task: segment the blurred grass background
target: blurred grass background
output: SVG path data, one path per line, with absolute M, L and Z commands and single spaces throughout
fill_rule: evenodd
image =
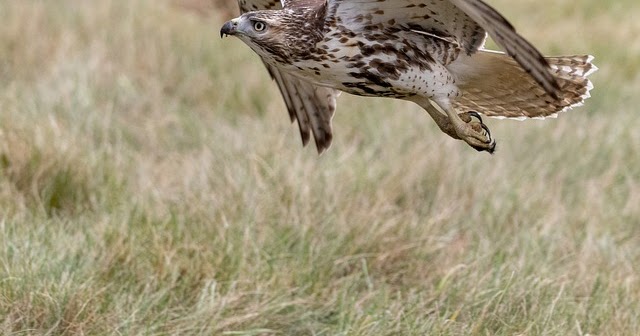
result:
M 547 55 L 593 53 L 601 70 L 592 76 L 596 88 L 587 104 L 552 121 L 487 121 L 499 144 L 495 156 L 481 154 L 441 133 L 427 114 L 408 102 L 341 96 L 334 123 L 335 141 L 329 152 L 319 158 L 313 148 L 301 149 L 297 126 L 290 125 L 280 96 L 257 57 L 237 39 L 219 40 L 220 23 L 234 16 L 235 2 L 226 0 L 221 10 L 208 1 L 76 1 L 0 0 L 0 333 L 6 335 L 171 335 L 629 335 L 640 334 L 640 106 L 640 3 L 633 0 L 490 1 Z

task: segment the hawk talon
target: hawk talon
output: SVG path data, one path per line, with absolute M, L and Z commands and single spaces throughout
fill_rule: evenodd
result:
M 468 111 L 470 112 L 466 112 L 458 114 L 458 115 L 463 122 L 467 123 L 471 123 L 473 118 L 477 119 L 477 120 L 481 125 L 483 122 L 483 120 L 481 116 L 478 112 L 474 111 Z
M 493 142 L 491 146 L 488 148 L 476 146 L 471 145 L 471 147 L 479 152 L 485 151 L 489 153 L 490 154 L 494 154 L 496 146 L 496 142 Z
M 483 120 L 481 116 L 478 112 L 474 111 L 470 111 L 466 113 L 466 114 L 472 117 L 474 117 L 478 119 L 481 124 L 483 124 Z
M 488 136 L 489 142 L 490 143 L 492 142 L 491 133 L 488 127 L 483 123 L 481 125 L 482 129 L 485 131 L 487 138 Z
M 487 136 L 489 140 L 489 144 L 490 144 L 489 148 L 484 149 L 482 150 L 486 150 L 488 153 L 493 154 L 495 150 L 496 146 L 496 141 L 491 137 L 491 133 L 488 127 L 483 123 L 482 122 L 481 126 L 486 133 Z
M 458 134 L 459 137 L 470 145 L 470 146 L 478 151 L 486 151 L 492 154 L 495 150 L 496 144 L 492 138 L 491 133 L 487 125 L 483 123 L 482 118 L 479 113 L 472 111 L 459 114 L 458 115 L 463 123 L 461 126 L 461 134 Z

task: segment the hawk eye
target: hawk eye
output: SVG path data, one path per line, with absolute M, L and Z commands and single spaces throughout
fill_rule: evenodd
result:
M 266 27 L 265 23 L 261 21 L 254 21 L 253 24 L 254 31 L 255 30 L 259 32 L 263 31 Z

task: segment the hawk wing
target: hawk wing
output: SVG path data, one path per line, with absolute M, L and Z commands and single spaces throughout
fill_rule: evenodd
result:
M 561 97 L 561 90 L 556 80 L 552 75 L 550 66 L 538 50 L 521 36 L 516 31 L 512 25 L 498 12 L 482 0 L 327 0 L 329 4 L 328 20 L 342 25 L 349 29 L 358 30 L 366 30 L 379 25 L 393 25 L 414 29 L 419 28 L 425 32 L 448 38 L 453 38 L 469 55 L 483 47 L 487 33 L 512 57 L 528 72 L 545 91 L 555 98 Z
M 331 121 L 336 108 L 336 101 L 339 91 L 329 88 L 317 86 L 311 83 L 298 78 L 267 64 L 263 61 L 272 79 L 276 81 L 286 105 L 291 121 L 297 120 L 303 145 L 306 146 L 312 132 L 319 155 L 330 146 L 332 139 L 332 130 Z M 280 9 L 281 5 L 279 0 L 239 0 L 239 4 L 241 13 L 259 10 Z
M 516 32 L 515 28 L 499 13 L 493 8 L 481 0 L 449 0 L 456 6 L 463 11 L 471 18 L 476 21 L 478 25 L 487 31 L 497 44 L 504 48 L 508 55 L 514 58 L 545 90 L 548 93 L 557 99 L 562 96 L 562 91 L 557 81 L 553 75 L 550 66 L 541 53 L 529 42 Z

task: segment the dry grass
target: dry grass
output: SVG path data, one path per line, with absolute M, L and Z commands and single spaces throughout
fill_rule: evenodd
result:
M 548 8 L 540 8 L 540 1 L 490 1 L 507 12 L 519 29 L 549 54 L 593 52 L 602 71 L 593 76 L 597 88 L 587 105 L 556 120 L 541 122 L 489 121 L 500 147 L 496 156 L 482 155 L 440 133 L 430 119 L 414 105 L 398 102 L 342 96 L 335 120 L 336 140 L 330 151 L 318 159 L 313 148 L 301 149 L 296 128 L 288 124 L 280 97 L 257 58 L 237 40 L 220 40 L 216 32 L 227 14 L 211 17 L 194 16 L 166 3 L 148 0 L 62 1 L 0 0 L 0 327 L 1 334 L 36 335 L 114 334 L 173 335 L 460 335 L 640 335 L 640 119 L 637 112 L 640 77 L 639 6 L 636 1 L 548 1 Z

